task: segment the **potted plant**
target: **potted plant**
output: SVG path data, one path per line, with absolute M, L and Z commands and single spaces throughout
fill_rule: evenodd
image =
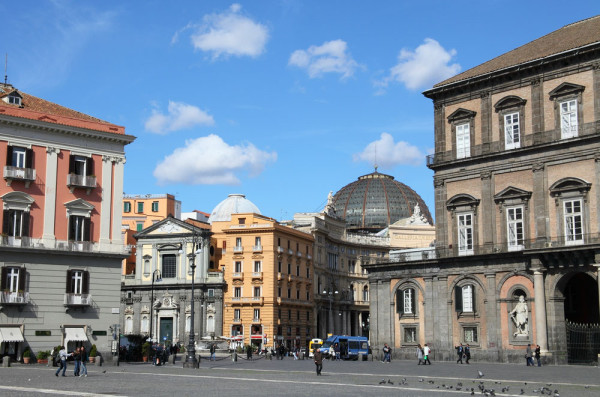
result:
M 89 361 L 90 363 L 94 363 L 95 359 L 97 355 L 97 348 L 95 344 L 92 344 L 91 349 L 89 353 Z
M 150 354 L 151 348 L 151 343 L 149 342 L 144 342 L 142 345 L 142 356 L 143 362 L 147 362 Z
M 38 363 L 43 364 L 47 364 L 48 362 L 48 358 L 50 355 L 50 351 L 48 350 L 44 350 L 46 351 L 38 351 L 37 356 L 36 354 L 37 361 Z
M 23 358 L 24 364 L 29 364 L 31 355 L 31 352 L 29 348 L 27 348 L 23 353 Z

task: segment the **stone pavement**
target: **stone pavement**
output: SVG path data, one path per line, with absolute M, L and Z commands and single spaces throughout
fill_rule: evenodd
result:
M 89 377 L 85 378 L 73 378 L 73 366 L 69 366 L 67 378 L 53 376 L 55 369 L 40 365 L 14 365 L 10 368 L 0 368 L 0 396 L 13 396 L 71 395 L 78 396 L 195 396 L 200 394 L 208 396 L 366 396 L 394 395 L 413 396 L 470 396 L 472 387 L 476 396 L 486 395 L 479 390 L 480 381 L 490 396 L 493 388 L 495 396 L 540 396 L 541 387 L 547 388 L 553 397 L 555 388 L 561 396 L 600 396 L 600 368 L 588 366 L 560 366 L 532 367 L 510 364 L 456 364 L 452 362 L 434 363 L 430 366 L 417 366 L 415 361 L 394 361 L 388 364 L 375 361 L 359 362 L 324 362 L 323 376 L 315 376 L 313 360 L 269 360 L 261 359 L 250 362 L 240 358 L 236 363 L 227 358 L 212 363 L 203 359 L 198 370 L 183 369 L 180 356 L 175 364 L 157 367 L 140 363 L 123 363 L 119 366 L 88 366 Z M 483 378 L 477 379 L 478 371 L 483 372 Z

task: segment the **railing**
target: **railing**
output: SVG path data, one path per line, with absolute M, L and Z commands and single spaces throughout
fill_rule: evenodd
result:
M 260 324 L 261 323 L 261 319 L 259 318 L 253 318 L 252 321 L 252 323 L 256 323 Z
M 207 275 L 207 282 L 212 283 L 218 282 L 222 282 L 223 280 L 223 273 L 221 272 L 208 272 Z
M 262 252 L 263 250 L 262 246 L 260 245 L 257 245 L 253 246 L 253 252 L 258 253 Z
M 253 272 L 252 274 L 252 278 L 257 279 L 262 279 L 263 277 L 263 273 L 261 272 Z
M 236 253 L 243 253 L 243 247 L 241 246 L 234 246 L 233 248 L 233 252 Z
M 262 304 L 264 300 L 264 297 L 232 297 L 231 300 L 232 304 L 246 303 L 257 304 Z
M 238 323 L 241 323 L 242 319 L 241 321 L 241 318 L 235 318 L 231 321 L 236 324 Z
M 282 247 L 278 246 L 277 249 L 277 253 L 283 253 L 284 251 L 284 249 Z
M 31 181 L 35 181 L 36 177 L 36 170 L 31 168 L 24 168 L 12 166 L 4 166 L 4 178 L 9 179 L 13 179 Z
M 64 305 L 69 306 L 90 306 L 92 302 L 92 298 L 91 294 L 80 294 L 66 293 L 64 297 Z
M 244 275 L 243 272 L 234 272 L 232 278 L 235 279 L 243 280 L 244 279 Z
M 35 239 L 31 237 L 23 236 L 19 237 L 9 236 L 0 236 L 0 247 L 8 247 L 25 248 L 33 250 L 54 250 L 72 252 L 86 252 L 120 254 L 130 254 L 128 247 L 122 244 L 99 244 L 94 242 L 84 241 L 51 240 Z
M 23 247 L 31 247 L 32 240 L 30 237 L 24 236 L 1 236 L 0 239 L 0 245 L 4 246 Z
M 18 292 L 3 291 L 0 295 L 0 303 L 7 305 L 18 305 L 27 304 L 29 301 L 29 293 L 21 291 L 22 292 Z
M 67 177 L 67 186 L 79 187 L 90 188 L 95 188 L 97 183 L 96 176 L 89 176 L 73 174 L 69 174 Z

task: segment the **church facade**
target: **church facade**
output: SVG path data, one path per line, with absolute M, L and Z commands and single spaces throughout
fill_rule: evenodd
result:
M 434 171 L 436 244 L 417 255 L 391 255 L 388 263 L 367 265 L 371 294 L 371 343 L 376 349 L 390 343 L 396 356 L 414 358 L 417 344 L 431 346 L 433 360 L 455 360 L 457 344 L 469 344 L 473 355 L 480 361 L 522 362 L 527 345 L 540 345 L 544 362 L 572 363 L 596 361 L 599 347 L 591 344 L 586 348 L 576 345 L 581 331 L 597 332 L 593 325 L 599 322 L 600 215 L 598 208 L 600 195 L 600 16 L 569 25 L 440 83 L 424 93 L 434 104 L 435 153 L 427 158 L 427 166 Z

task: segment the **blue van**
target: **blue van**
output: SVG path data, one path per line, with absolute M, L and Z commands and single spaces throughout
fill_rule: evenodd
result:
M 340 358 L 346 360 L 358 360 L 361 354 L 363 355 L 363 359 L 366 360 L 370 351 L 368 338 L 363 336 L 332 335 L 324 341 L 322 346 L 319 349 L 324 356 L 324 357 L 329 358 L 329 348 L 337 343 L 339 344 L 340 350 Z

